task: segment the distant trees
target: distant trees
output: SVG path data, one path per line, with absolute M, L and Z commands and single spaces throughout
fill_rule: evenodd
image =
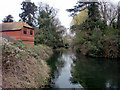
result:
M 23 1 L 21 5 L 22 5 L 22 8 L 21 8 L 23 12 L 20 14 L 19 15 L 21 19 L 21 20 L 25 22 L 31 26 L 33 26 L 35 29 L 35 43 L 36 45 L 41 44 L 45 44 L 54 48 L 58 47 L 63 46 L 63 42 L 61 34 L 62 33 L 64 32 L 63 27 L 62 27 L 60 22 L 59 19 L 56 18 L 57 12 L 57 10 L 52 7 L 51 7 L 47 4 L 39 3 L 39 6 L 36 6 L 34 3 L 30 2 L 25 2 Z
M 113 3 L 107 2 L 89 2 L 90 1 L 86 2 L 81 2 L 81 0 L 79 0 L 75 6 L 73 7 L 75 8 L 69 9 L 66 10 L 72 14 L 70 15 L 74 17 L 74 18 L 79 14 L 77 13 L 84 11 L 87 7 L 88 11 L 88 18 L 84 24 L 85 24 L 85 25 L 81 27 L 84 27 L 86 24 L 87 28 L 86 26 L 87 31 L 89 28 L 89 30 L 93 30 L 94 28 L 98 28 L 104 30 L 107 25 L 111 27 L 117 28 L 117 26 L 120 26 L 119 23 L 120 19 L 119 21 L 120 13 L 119 14 L 120 10 L 119 8 L 120 8 L 120 7 L 117 8 L 113 5 L 111 4 Z M 78 18 L 76 21 L 79 20 Z M 118 25 L 117 23 L 118 21 Z
M 74 16 L 79 12 L 84 11 L 82 10 L 88 9 L 88 18 L 85 22 L 85 23 L 82 24 L 86 24 L 84 25 L 88 27 L 85 27 L 87 31 L 88 30 L 93 30 L 94 28 L 98 28 L 101 26 L 97 23 L 100 23 L 100 17 L 99 6 L 99 2 L 81 2 L 81 0 L 79 0 L 75 6 L 73 6 L 75 7 L 71 9 L 67 9 L 68 12 L 72 12 L 72 14 L 70 15 Z M 82 27 L 84 27 L 83 25 Z
M 58 47 L 63 46 L 63 42 L 61 34 L 62 32 L 61 33 L 62 29 L 64 31 L 62 26 L 60 24 L 59 19 L 56 18 L 57 10 L 56 10 L 52 7 L 50 7 L 50 6 L 46 4 L 40 3 L 38 8 L 37 19 L 38 24 L 37 25 L 39 29 L 36 29 L 35 36 L 35 44 L 41 44 L 39 43 L 44 44 L 45 44 L 54 48 Z
M 90 2 L 83 2 L 80 0 L 78 0 L 78 1 L 74 7 L 75 8 L 67 9 L 67 11 L 71 13 L 71 16 L 75 16 L 77 13 L 82 11 L 87 8 L 88 8 L 88 6 L 92 3 Z
M 113 27 L 114 24 L 117 18 L 117 14 L 118 16 L 117 11 L 118 13 L 117 7 L 116 9 L 114 5 L 111 4 L 113 3 L 107 2 L 100 2 L 100 9 L 101 19 L 107 24 L 112 27 Z
M 13 16 L 11 15 L 9 15 L 5 17 L 2 22 L 6 23 L 7 22 L 13 22 L 14 20 L 13 21 Z
M 82 11 L 81 12 L 74 16 L 71 24 L 74 25 L 74 24 L 79 25 L 83 23 L 88 17 L 88 9 L 86 9 Z
M 86 9 L 87 8 L 90 10 L 88 11 L 92 11 L 88 13 L 89 17 L 90 19 L 90 17 L 94 17 L 95 15 L 97 16 L 99 14 L 97 8 L 98 10 L 98 7 L 99 3 L 97 2 L 88 2 L 90 1 L 83 2 L 80 0 L 78 0 L 78 1 L 74 7 L 75 8 L 69 9 L 66 10 L 69 12 L 71 12 L 71 16 L 75 16 L 77 13 L 82 11 Z M 97 11 L 96 13 L 94 12 Z M 93 8 L 94 8 L 94 9 L 93 10 Z M 95 17 L 95 18 L 96 18 L 97 17 Z
M 21 5 L 22 5 L 22 6 L 21 10 L 24 11 L 20 14 L 19 15 L 22 21 L 23 21 L 32 26 L 34 26 L 35 22 L 35 14 L 37 10 L 37 6 L 33 3 L 31 2 L 27 2 L 23 1 Z
M 73 41 L 72 39 L 72 46 L 76 51 L 80 53 L 80 52 L 85 55 L 93 57 L 100 57 L 115 58 L 119 58 L 120 56 L 120 54 L 118 53 L 120 49 L 120 45 L 119 40 L 120 40 L 119 36 L 120 30 L 118 29 L 120 26 L 120 9 L 119 7 L 117 8 L 113 6 L 110 2 L 81 2 L 81 0 L 79 0 L 77 4 L 74 7 L 74 8 L 66 10 L 69 12 L 72 12 L 73 19 L 78 19 L 75 21 L 78 21 L 82 17 L 74 18 L 80 14 L 77 14 L 83 12 L 87 7 L 88 11 L 88 18 L 82 23 L 81 24 L 75 23 L 71 26 L 71 30 L 76 32 L 75 36 Z M 86 0 L 88 1 L 90 0 Z

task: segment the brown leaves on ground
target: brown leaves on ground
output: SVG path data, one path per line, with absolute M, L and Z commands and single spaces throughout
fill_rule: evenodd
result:
M 16 44 L 15 46 L 10 44 L 9 45 L 5 44 L 3 44 L 2 47 L 2 52 L 3 50 L 2 57 L 2 87 L 5 88 L 37 88 L 43 85 L 47 84 L 48 83 L 44 81 L 47 80 L 49 76 L 50 69 L 47 65 L 44 59 L 48 58 L 51 53 L 52 55 L 52 51 L 51 49 L 47 47 L 41 48 L 36 46 L 34 49 L 37 49 L 37 51 L 32 51 L 33 49 L 34 48 L 29 48 L 29 50 L 30 50 L 33 52 L 31 54 L 29 51 L 28 53 L 28 48 L 22 50 L 19 48 L 18 50 Z M 35 58 L 33 53 L 36 53 L 34 54 L 39 55 L 36 59 L 36 56 Z

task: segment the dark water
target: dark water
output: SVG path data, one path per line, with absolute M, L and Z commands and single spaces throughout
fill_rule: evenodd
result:
M 70 51 L 65 50 L 67 51 L 56 51 L 52 57 L 48 60 L 48 66 L 49 64 L 52 70 L 52 74 L 51 85 L 52 88 L 120 88 L 120 61 L 116 60 L 103 59 L 99 58 L 89 58 L 84 56 L 80 54 L 76 54 L 69 50 Z

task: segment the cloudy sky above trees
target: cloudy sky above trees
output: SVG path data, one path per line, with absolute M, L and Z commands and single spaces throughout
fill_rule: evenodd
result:
M 66 9 L 70 9 L 71 8 L 75 5 L 78 0 L 31 0 L 31 2 L 34 2 L 37 6 L 38 4 L 38 2 L 48 3 L 49 5 L 53 7 L 58 9 L 58 17 L 60 20 L 62 24 L 63 25 L 67 28 L 69 28 L 72 18 L 73 17 L 69 17 L 70 13 L 66 11 Z M 4 17 L 10 14 L 14 17 L 15 21 L 17 21 L 21 18 L 19 18 L 19 13 L 23 12 L 21 10 L 21 6 L 22 8 L 21 4 L 23 0 L 2 0 L 0 4 L 0 9 L 1 13 L 0 18 L 0 23 L 2 22 L 3 18 L 6 18 Z M 117 5 L 118 1 L 120 1 L 120 0 L 108 0 L 110 1 L 114 4 Z

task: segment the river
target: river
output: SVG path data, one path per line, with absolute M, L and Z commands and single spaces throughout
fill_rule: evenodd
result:
M 48 60 L 47 61 L 48 64 L 51 68 L 51 76 L 52 76 L 51 80 L 51 84 L 50 84 L 52 88 L 120 88 L 120 61 L 116 60 L 105 59 L 99 58 L 94 58 L 86 57 L 83 55 L 74 53 L 72 50 L 66 50 L 64 51 L 55 51 L 52 57 Z

